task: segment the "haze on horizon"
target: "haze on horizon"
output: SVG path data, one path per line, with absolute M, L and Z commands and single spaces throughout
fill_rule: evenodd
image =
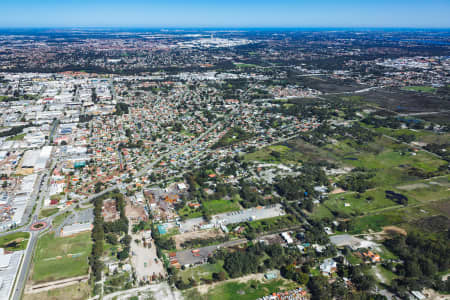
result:
M 339 1 L 327 0 L 314 1 L 296 0 L 280 0 L 276 1 L 260 0 L 229 1 L 209 0 L 173 0 L 169 1 L 141 0 L 132 0 L 126 1 L 110 0 L 2 0 L 0 6 L 0 27 L 77 27 L 81 26 L 98 27 L 387 27 L 410 28 L 450 28 L 450 0 L 398 0 L 394 1 L 384 0 L 373 1 L 343 0 Z

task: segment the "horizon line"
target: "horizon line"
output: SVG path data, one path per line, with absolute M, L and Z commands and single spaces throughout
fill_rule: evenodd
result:
M 132 25 L 105 25 L 101 26 L 97 25 L 81 25 L 67 26 L 69 25 L 60 26 L 54 25 L 56 26 L 0 26 L 0 29 L 157 29 L 161 30 L 166 29 L 417 29 L 424 30 L 429 29 L 450 30 L 450 27 L 414 26 L 338 26 L 231 26 L 200 26 L 202 25 L 194 26 L 154 26 L 138 25 L 140 26 Z

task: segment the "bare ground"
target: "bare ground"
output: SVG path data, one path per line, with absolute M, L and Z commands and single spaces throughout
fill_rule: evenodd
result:
M 175 241 L 176 245 L 176 249 L 179 250 L 183 249 L 180 245 L 186 241 L 199 238 L 200 239 L 206 239 L 219 236 L 224 236 L 223 232 L 217 229 L 209 229 L 207 230 L 196 231 L 190 232 L 186 232 L 182 234 L 174 235 L 173 238 Z
M 233 279 L 231 279 L 215 283 L 205 285 L 201 285 L 196 287 L 200 294 L 207 294 L 209 290 L 215 287 L 215 286 L 230 282 L 236 282 L 243 283 L 247 282 L 251 280 L 257 280 L 261 281 L 265 279 L 264 277 L 264 273 L 260 273 L 256 274 L 252 274 L 245 276 Z

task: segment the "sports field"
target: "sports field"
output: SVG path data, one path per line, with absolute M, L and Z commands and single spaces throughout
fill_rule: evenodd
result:
M 44 282 L 85 275 L 88 273 L 88 256 L 91 250 L 91 236 L 90 231 L 69 237 L 55 237 L 55 235 L 50 233 L 46 234 L 39 239 L 33 261 L 34 267 L 32 273 L 32 280 L 35 282 Z

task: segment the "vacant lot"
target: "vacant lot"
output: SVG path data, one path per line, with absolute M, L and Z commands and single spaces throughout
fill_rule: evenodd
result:
M 91 289 L 87 282 L 83 282 L 76 284 L 65 287 L 42 292 L 41 293 L 25 294 L 23 298 L 25 300 L 64 300 L 68 299 L 75 300 L 81 300 L 88 299 L 90 295 Z
M 213 238 L 219 236 L 225 236 L 222 232 L 217 229 L 207 229 L 209 230 L 194 231 L 181 234 L 174 235 L 173 238 L 176 244 L 176 248 L 179 249 L 177 250 L 182 249 L 180 245 L 184 242 L 189 240 L 196 239 L 206 239 Z
M 47 234 L 41 237 L 38 242 L 35 256 L 33 261 L 34 265 L 32 279 L 35 283 L 39 282 L 43 282 L 78 276 L 84 275 L 88 273 L 88 256 L 91 250 L 91 241 L 90 232 L 86 232 L 75 236 L 62 238 L 56 237 L 52 234 Z

